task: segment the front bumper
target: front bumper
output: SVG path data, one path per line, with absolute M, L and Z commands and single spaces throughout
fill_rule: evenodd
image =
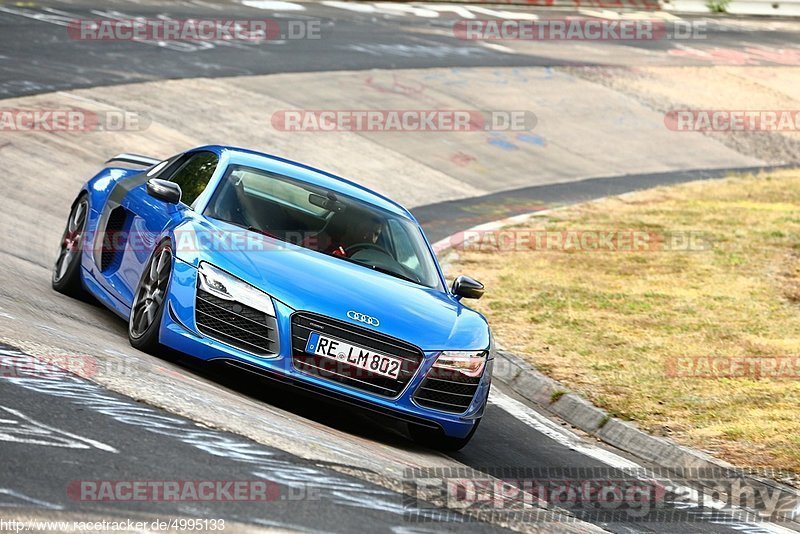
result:
M 414 401 L 414 394 L 427 375 L 439 352 L 424 352 L 421 363 L 401 393 L 392 399 L 300 371 L 293 365 L 291 318 L 297 311 L 275 300 L 276 321 L 279 344 L 277 353 L 269 356 L 257 355 L 200 333 L 195 319 L 195 305 L 197 278 L 196 268 L 180 260 L 175 262 L 174 272 L 170 287 L 167 310 L 162 319 L 160 342 L 167 346 L 206 361 L 220 361 L 279 382 L 301 388 L 319 395 L 414 424 L 439 428 L 448 436 L 458 438 L 466 437 L 483 414 L 490 388 L 492 360 L 489 361 L 469 407 L 460 415 L 422 407 Z

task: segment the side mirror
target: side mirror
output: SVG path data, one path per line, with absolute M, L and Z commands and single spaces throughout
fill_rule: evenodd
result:
M 182 194 L 180 186 L 176 183 L 160 179 L 152 178 L 147 181 L 147 192 L 150 196 L 168 203 L 176 204 L 180 202 Z
M 484 285 L 477 281 L 467 276 L 462 275 L 455 279 L 452 285 L 452 293 L 460 298 L 465 298 L 478 299 L 482 297 L 484 293 Z

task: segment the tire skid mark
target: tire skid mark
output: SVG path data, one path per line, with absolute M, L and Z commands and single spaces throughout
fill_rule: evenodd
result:
M 162 414 L 150 407 L 138 405 L 130 401 L 112 396 L 100 386 L 78 378 L 59 369 L 51 369 L 46 376 L 28 377 L 0 378 L 31 391 L 64 399 L 110 417 L 116 422 L 137 427 L 148 432 L 172 438 L 211 455 L 254 466 L 252 475 L 284 485 L 317 489 L 321 498 L 349 508 L 386 512 L 398 516 L 401 522 L 407 513 L 435 520 L 440 511 L 429 508 L 410 507 L 404 504 L 396 492 L 307 463 L 296 463 L 282 454 L 267 447 L 216 431 L 206 429 L 176 416 Z M 35 360 L 34 356 L 0 345 L 0 355 L 18 359 L 22 362 Z M 448 512 L 448 520 L 453 521 L 452 512 Z

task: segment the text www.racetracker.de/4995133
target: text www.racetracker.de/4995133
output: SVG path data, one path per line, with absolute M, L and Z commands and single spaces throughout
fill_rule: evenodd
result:
M 135 520 L 130 519 L 83 521 L 76 521 L 14 520 L 0 519 L 0 531 L 23 532 L 27 531 L 40 532 L 44 531 L 65 532 L 84 532 L 91 531 L 114 532 L 140 532 L 145 530 L 156 531 L 223 531 L 225 527 L 225 519 L 191 518 L 169 518 L 167 519 Z

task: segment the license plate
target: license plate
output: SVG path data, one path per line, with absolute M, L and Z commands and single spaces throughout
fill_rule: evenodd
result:
M 305 350 L 308 353 L 324 357 L 384 376 L 395 379 L 399 376 L 402 360 L 375 352 L 369 349 L 353 345 L 345 341 L 320 334 L 316 332 L 311 332 Z

